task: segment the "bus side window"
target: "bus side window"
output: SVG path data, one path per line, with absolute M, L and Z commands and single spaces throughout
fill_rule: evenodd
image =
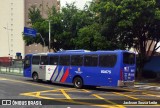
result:
M 48 65 L 48 57 L 46 56 L 41 56 L 41 59 L 40 64 L 43 65 Z
M 53 65 L 58 65 L 58 58 L 60 57 L 56 56 L 50 56 L 50 63 L 48 64 Z
M 115 55 L 100 55 L 99 58 L 99 66 L 104 67 L 114 67 L 114 65 L 115 65 L 117 60 L 117 56 Z
M 71 58 L 71 65 L 74 66 L 82 66 L 83 62 L 83 56 L 81 55 L 72 55 Z
M 85 55 L 84 60 L 84 66 L 97 66 L 98 62 L 98 55 Z
M 37 65 L 39 65 L 40 60 L 40 56 L 33 56 L 32 60 L 32 64 Z
M 59 64 L 61 65 L 68 66 L 70 65 L 70 56 L 60 56 L 60 60 Z

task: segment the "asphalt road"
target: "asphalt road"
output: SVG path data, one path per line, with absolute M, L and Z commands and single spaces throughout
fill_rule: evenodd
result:
M 34 82 L 29 78 L 25 78 L 21 76 L 8 75 L 4 74 L 0 74 L 0 104 L 3 104 L 0 108 L 33 108 L 71 108 L 108 108 L 143 108 L 141 107 L 147 108 L 160 107 L 160 92 L 158 91 L 140 90 L 133 88 L 112 88 L 106 87 L 96 88 L 76 89 L 71 86 L 72 85 L 54 84 L 46 82 Z

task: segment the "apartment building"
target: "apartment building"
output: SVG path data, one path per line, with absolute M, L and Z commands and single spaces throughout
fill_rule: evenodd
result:
M 41 10 L 41 13 L 44 18 L 47 18 L 47 9 L 52 7 L 54 5 L 57 9 L 58 11 L 60 8 L 60 1 L 58 0 L 0 0 L 1 1 L 0 6 L 0 16 L 1 14 L 0 21 L 0 57 L 10 57 L 15 58 L 16 56 L 16 54 L 21 54 L 23 58 L 26 53 L 30 53 L 43 52 L 43 47 L 39 44 L 34 45 L 26 46 L 25 45 L 22 34 L 23 31 L 25 26 L 29 27 L 28 23 L 27 22 L 29 21 L 28 16 L 28 9 L 33 5 L 34 5 Z

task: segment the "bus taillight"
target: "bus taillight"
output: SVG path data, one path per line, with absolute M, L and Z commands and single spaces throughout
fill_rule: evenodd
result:
M 123 71 L 124 70 L 120 69 L 120 80 L 123 80 Z

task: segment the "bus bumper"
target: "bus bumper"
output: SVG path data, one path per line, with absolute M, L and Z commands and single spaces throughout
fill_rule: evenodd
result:
M 134 86 L 134 82 L 136 81 L 124 81 L 118 80 L 118 86 L 121 87 L 130 87 Z

